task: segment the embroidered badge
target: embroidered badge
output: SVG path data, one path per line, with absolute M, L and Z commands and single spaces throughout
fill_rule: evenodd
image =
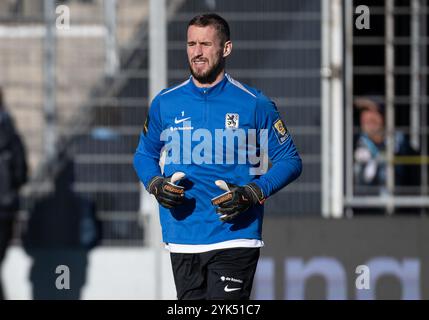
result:
M 145 122 L 143 126 L 143 131 L 144 135 L 146 135 L 148 131 L 149 121 L 149 115 L 147 115 Z
M 284 143 L 289 135 L 288 131 L 286 127 L 281 119 L 279 119 L 274 122 L 273 127 L 280 144 Z
M 227 113 L 225 117 L 225 128 L 230 129 L 237 129 L 239 126 L 239 115 L 235 113 Z

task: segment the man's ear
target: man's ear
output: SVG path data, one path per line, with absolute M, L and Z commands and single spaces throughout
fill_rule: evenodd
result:
M 232 51 L 232 42 L 230 41 L 226 41 L 224 45 L 223 52 L 223 56 L 224 58 L 230 55 Z

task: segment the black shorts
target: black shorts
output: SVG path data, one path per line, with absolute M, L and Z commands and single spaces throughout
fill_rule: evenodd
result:
M 248 300 L 250 296 L 254 277 L 260 252 L 260 248 L 232 248 L 230 249 L 223 249 L 200 253 L 170 253 L 173 272 L 177 295 L 178 300 L 201 300 L 205 299 L 240 300 Z

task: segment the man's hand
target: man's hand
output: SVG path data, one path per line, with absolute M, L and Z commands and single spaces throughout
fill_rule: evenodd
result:
M 254 182 L 244 186 L 240 186 L 226 182 L 222 180 L 218 180 L 214 183 L 220 188 L 226 192 L 212 199 L 211 198 L 212 205 L 217 206 L 216 212 L 219 214 L 222 221 L 227 221 L 231 220 L 241 213 L 247 211 L 249 208 L 258 203 L 262 204 L 265 200 L 262 191 Z
M 175 182 L 179 181 L 185 177 L 185 173 L 181 172 L 176 172 L 170 177 L 165 178 L 161 176 L 156 176 L 150 181 L 147 189 L 149 193 L 155 196 L 159 204 L 168 209 L 175 207 L 183 203 L 184 199 L 184 187 L 176 185 Z

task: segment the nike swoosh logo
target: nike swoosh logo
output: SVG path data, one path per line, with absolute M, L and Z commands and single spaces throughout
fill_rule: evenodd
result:
M 188 118 L 179 119 L 179 121 L 176 117 L 174 121 L 176 125 L 177 124 L 178 124 L 183 122 L 191 118 L 192 117 L 186 117 Z
M 239 290 L 242 288 L 228 288 L 228 285 L 226 285 L 224 289 L 225 292 L 230 292 Z

